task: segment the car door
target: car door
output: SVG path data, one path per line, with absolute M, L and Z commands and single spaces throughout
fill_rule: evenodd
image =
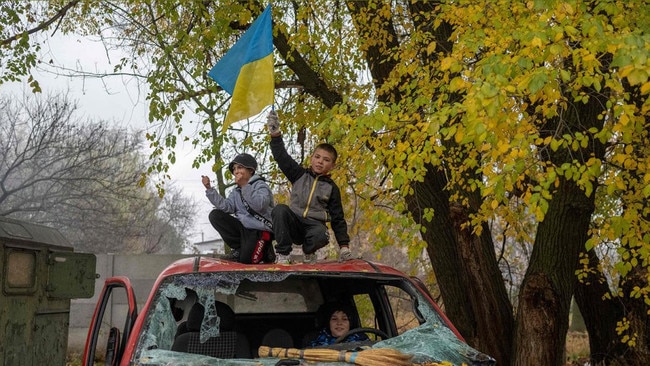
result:
M 137 305 L 135 295 L 129 279 L 122 276 L 108 278 L 105 282 L 102 291 L 98 298 L 94 313 L 90 324 L 82 361 L 83 366 L 93 366 L 96 360 L 105 360 L 105 365 L 113 366 L 119 364 L 124 353 L 127 342 L 137 315 Z M 114 325 L 123 324 L 121 328 Z

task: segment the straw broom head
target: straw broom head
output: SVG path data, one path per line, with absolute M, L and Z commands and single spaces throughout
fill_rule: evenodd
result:
M 412 356 L 402 353 L 398 350 L 386 348 L 379 348 L 375 349 L 371 349 L 359 351 L 347 352 L 345 354 L 345 359 L 347 362 L 365 366 L 406 366 L 411 365 Z
M 339 362 L 345 362 L 362 366 L 410 366 L 412 356 L 399 352 L 398 350 L 385 348 L 377 349 L 370 349 L 359 351 L 340 351 L 329 349 L 306 349 L 284 348 L 260 346 L 258 350 L 259 357 L 298 358 L 310 361 Z

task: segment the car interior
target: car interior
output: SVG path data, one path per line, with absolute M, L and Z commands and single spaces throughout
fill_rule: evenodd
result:
M 323 324 L 322 306 L 331 301 L 343 302 L 350 305 L 356 312 L 356 323 L 349 326 L 351 330 L 358 329 L 371 339 L 364 344 L 369 344 L 398 335 L 406 329 L 418 326 L 421 322 L 413 311 L 411 296 L 401 288 L 399 281 L 370 276 L 344 277 L 337 274 L 316 274 L 297 274 L 288 276 L 280 281 L 260 281 L 256 279 L 241 281 L 235 291 L 214 292 L 215 306 L 220 329 L 218 336 L 200 341 L 201 325 L 208 322 L 204 316 L 206 303 L 201 304 L 201 296 L 196 296 L 196 303 L 189 308 L 185 308 L 172 345 L 172 351 L 203 354 L 221 358 L 257 358 L 259 346 L 289 348 L 306 348 L 326 324 Z M 187 286 L 186 292 L 206 293 L 201 288 Z M 351 345 L 334 344 L 327 348 L 345 348 Z

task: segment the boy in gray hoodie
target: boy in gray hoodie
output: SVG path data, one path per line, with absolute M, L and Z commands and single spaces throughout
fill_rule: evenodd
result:
M 209 213 L 209 221 L 225 242 L 231 249 L 231 254 L 225 258 L 243 263 L 254 264 L 262 262 L 271 263 L 275 261 L 275 255 L 272 245 L 272 234 L 271 213 L 273 206 L 273 196 L 269 187 L 262 177 L 255 174 L 258 164 L 252 156 L 244 153 L 236 156 L 228 167 L 234 177 L 236 186 L 230 193 L 227 198 L 222 197 L 211 185 L 209 177 L 202 175 L 202 182 L 206 190 L 207 199 L 216 207 Z

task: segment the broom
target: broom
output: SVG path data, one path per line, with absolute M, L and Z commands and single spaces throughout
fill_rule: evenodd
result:
M 341 351 L 329 349 L 303 349 L 260 346 L 258 350 L 258 356 L 263 357 L 296 358 L 303 359 L 309 361 L 338 362 L 344 362 L 364 366 L 410 366 L 412 356 L 402 353 L 398 350 L 385 348 L 369 349 L 358 351 Z

